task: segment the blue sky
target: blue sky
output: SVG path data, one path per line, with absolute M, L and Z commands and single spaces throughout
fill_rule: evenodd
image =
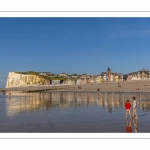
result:
M 30 71 L 28 70 L 37 71 L 46 71 L 58 74 L 64 72 L 69 74 L 76 73 L 80 74 L 85 73 L 93 75 L 94 74 L 99 74 L 103 71 L 105 71 L 109 66 L 113 72 L 124 73 L 128 73 L 133 71 L 137 71 L 143 67 L 150 70 L 149 58 L 150 54 L 150 18 L 0 18 L 0 87 L 4 87 L 6 83 L 6 79 L 9 71 Z

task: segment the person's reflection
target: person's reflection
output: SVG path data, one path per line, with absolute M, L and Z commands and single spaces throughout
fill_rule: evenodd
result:
M 2 91 L 3 95 L 5 95 L 6 91 Z
M 110 113 L 111 115 L 112 111 L 112 104 L 111 101 L 108 105 L 108 110 Z
M 87 98 L 87 107 L 89 105 L 90 97 L 90 95 L 88 91 Z
M 74 95 L 74 100 L 77 101 L 77 96 L 75 92 Z
M 11 101 L 11 97 L 9 97 L 9 103 Z
M 137 133 L 139 132 L 138 127 L 138 118 L 135 118 L 133 121 L 134 128 L 134 132 Z
M 130 118 L 129 121 L 127 117 L 126 119 L 126 132 L 128 133 L 132 133 L 131 120 Z

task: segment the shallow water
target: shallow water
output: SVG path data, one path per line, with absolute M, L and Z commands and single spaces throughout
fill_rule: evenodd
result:
M 38 93 L 18 93 L 12 92 L 12 95 L 10 97 L 6 95 L 0 95 L 0 133 L 12 132 L 16 133 L 18 132 L 27 133 L 44 132 L 51 133 L 49 132 L 58 133 L 64 132 L 81 133 L 112 133 L 137 132 L 141 133 L 146 132 L 150 133 L 150 93 L 101 93 L 98 95 L 97 93 L 93 93 L 67 92 L 60 92 L 42 93 L 41 95 Z M 129 117 L 126 121 L 125 113 L 124 104 L 127 99 L 131 100 L 134 95 L 138 103 L 138 108 L 137 110 L 139 117 L 138 121 L 137 119 L 131 120 Z M 128 130 L 126 129 L 128 125 Z

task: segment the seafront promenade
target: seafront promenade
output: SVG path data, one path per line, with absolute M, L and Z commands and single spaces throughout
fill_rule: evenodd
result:
M 129 81 L 119 82 L 119 85 L 118 82 L 112 82 L 96 83 L 85 84 L 77 85 L 79 84 L 73 85 L 66 85 L 48 86 L 39 86 L 35 87 L 31 86 L 21 87 L 3 88 L 0 89 L 1 92 L 2 90 L 9 91 L 13 91 L 30 92 L 36 92 L 40 91 L 42 92 L 59 91 L 74 91 L 91 92 L 97 92 L 98 87 L 99 88 L 101 92 L 150 92 L 150 80 L 141 80 L 137 81 Z M 81 87 L 81 89 L 79 88 L 77 87 Z

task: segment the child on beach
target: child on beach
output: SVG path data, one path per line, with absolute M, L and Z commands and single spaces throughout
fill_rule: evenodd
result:
M 130 111 L 131 105 L 128 99 L 125 104 L 126 112 L 126 116 L 127 118 L 129 113 L 130 116 L 131 118 L 131 114 Z

